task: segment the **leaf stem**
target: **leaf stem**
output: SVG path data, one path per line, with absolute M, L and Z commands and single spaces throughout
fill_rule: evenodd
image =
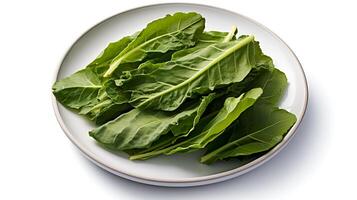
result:
M 231 41 L 233 37 L 234 37 L 238 30 L 236 26 L 234 24 L 231 28 L 231 30 L 228 35 L 224 38 L 223 42 L 227 42 Z

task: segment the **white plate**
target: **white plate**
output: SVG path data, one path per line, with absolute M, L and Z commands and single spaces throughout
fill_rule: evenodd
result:
M 207 166 L 198 162 L 198 158 L 202 152 L 198 152 L 191 154 L 182 154 L 170 156 L 161 156 L 145 161 L 129 161 L 125 154 L 111 152 L 97 145 L 95 141 L 88 136 L 88 132 L 94 126 L 82 117 L 64 108 L 53 98 L 55 114 L 62 128 L 70 140 L 92 161 L 99 166 L 117 175 L 131 180 L 153 185 L 168 186 L 191 186 L 209 184 L 229 179 L 245 173 L 260 165 L 272 157 L 285 146 L 292 137 L 303 117 L 307 104 L 308 95 L 307 84 L 303 70 L 298 60 L 292 51 L 278 36 L 262 25 L 248 18 L 236 13 L 219 8 L 195 4 L 176 3 L 152 5 L 133 9 L 116 15 L 97 24 L 81 36 L 69 49 L 60 65 L 55 79 L 59 80 L 82 68 L 96 57 L 109 42 L 115 41 L 124 36 L 129 35 L 145 27 L 148 22 L 164 16 L 169 13 L 174 13 L 180 11 L 194 11 L 203 15 L 206 19 L 206 30 L 212 30 L 229 31 L 232 25 L 238 25 L 239 34 L 253 34 L 260 43 L 263 50 L 266 54 L 272 57 L 277 67 L 286 73 L 289 81 L 287 92 L 280 106 L 297 115 L 297 122 L 285 137 L 283 141 L 273 149 L 257 159 L 245 165 L 236 161 L 222 162 Z

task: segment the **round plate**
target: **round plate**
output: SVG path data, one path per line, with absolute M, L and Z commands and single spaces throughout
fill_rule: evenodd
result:
M 73 44 L 64 57 L 57 71 L 55 80 L 61 79 L 84 67 L 94 59 L 109 42 L 117 40 L 124 36 L 129 35 L 143 28 L 151 21 L 164 16 L 169 13 L 194 11 L 203 15 L 206 19 L 206 30 L 229 31 L 232 25 L 237 25 L 240 34 L 253 34 L 259 42 L 264 52 L 273 58 L 275 65 L 288 75 L 289 86 L 280 106 L 297 115 L 297 121 L 282 141 L 274 148 L 262 156 L 246 164 L 235 161 L 220 162 L 210 165 L 199 164 L 198 159 L 203 152 L 197 152 L 190 154 L 181 154 L 170 156 L 162 156 L 144 161 L 130 161 L 125 154 L 111 152 L 101 147 L 87 134 L 94 126 L 90 122 L 60 105 L 53 96 L 53 103 L 56 116 L 62 128 L 70 140 L 92 161 L 99 166 L 117 175 L 131 180 L 148 184 L 164 186 L 191 186 L 209 184 L 229 179 L 245 173 L 260 165 L 270 159 L 285 146 L 292 137 L 303 117 L 307 104 L 308 92 L 306 79 L 302 68 L 298 60 L 292 51 L 278 36 L 262 25 L 248 18 L 234 12 L 214 7 L 204 5 L 181 3 L 153 5 L 137 8 L 120 13 L 99 23 L 86 32 Z

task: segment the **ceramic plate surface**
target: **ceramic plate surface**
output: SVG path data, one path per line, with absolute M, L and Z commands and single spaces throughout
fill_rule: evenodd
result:
M 130 35 L 143 28 L 151 21 L 164 16 L 169 13 L 194 11 L 203 15 L 206 19 L 206 30 L 229 31 L 232 25 L 237 25 L 240 34 L 253 34 L 259 42 L 264 52 L 273 58 L 275 65 L 288 75 L 289 86 L 280 106 L 297 115 L 297 122 L 285 137 L 282 142 L 273 149 L 257 159 L 247 164 L 242 164 L 237 161 L 221 162 L 211 165 L 199 164 L 198 159 L 203 152 L 197 152 L 190 154 L 181 154 L 170 156 L 162 156 L 144 161 L 130 161 L 125 154 L 111 152 L 99 146 L 93 139 L 88 136 L 88 132 L 95 126 L 83 118 L 60 105 L 53 96 L 53 103 L 56 116 L 62 128 L 68 137 L 88 158 L 99 166 L 117 175 L 131 180 L 154 185 L 179 187 L 209 184 L 233 178 L 249 171 L 267 161 L 283 148 L 292 137 L 303 117 L 307 104 L 308 93 L 306 79 L 302 68 L 298 60 L 290 48 L 276 35 L 260 24 L 239 14 L 219 8 L 195 4 L 176 3 L 172 4 L 161 4 L 142 7 L 120 13 L 101 22 L 93 27 L 81 36 L 70 48 L 63 59 L 56 73 L 56 80 L 62 79 L 87 65 L 104 49 L 109 42 L 115 41 L 124 36 Z

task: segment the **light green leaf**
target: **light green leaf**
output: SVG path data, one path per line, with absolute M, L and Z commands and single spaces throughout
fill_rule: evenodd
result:
M 103 85 L 103 81 L 101 76 L 105 70 L 109 67 L 108 65 L 112 59 L 126 47 L 132 40 L 135 36 L 127 36 L 115 42 L 111 43 L 102 51 L 100 55 L 85 68 L 75 73 L 70 76 L 55 82 L 52 89 L 54 94 L 59 102 L 65 106 L 71 108 L 75 109 L 79 112 L 80 108 L 85 106 L 89 107 L 94 105 L 97 101 L 98 96 Z
M 89 104 L 96 100 L 99 91 L 102 86 L 100 80 L 96 74 L 92 70 L 88 69 L 84 69 L 77 72 L 72 75 L 57 82 L 53 86 L 53 93 L 58 101 L 65 106 L 70 108 L 77 109 L 81 108 L 81 107 Z
M 205 21 L 203 17 L 196 13 L 181 13 L 179 12 L 154 21 L 148 24 L 146 28 L 142 30 L 134 40 L 118 55 L 113 60 L 108 70 L 104 75 L 104 77 L 109 77 L 120 64 L 137 62 L 143 60 L 151 53 L 164 53 L 173 50 L 177 50 L 189 47 L 194 45 L 198 35 L 202 33 Z
M 232 29 L 233 32 L 230 33 L 226 32 L 211 31 L 207 32 L 203 32 L 199 37 L 197 43 L 194 47 L 189 48 L 180 50 L 173 53 L 174 54 L 167 53 L 163 55 L 147 61 L 143 63 L 136 69 L 128 71 L 124 71 L 121 75 L 122 79 L 119 79 L 115 80 L 116 85 L 118 86 L 122 86 L 123 82 L 124 81 L 132 76 L 132 75 L 137 74 L 146 74 L 151 72 L 157 69 L 158 67 L 163 65 L 163 62 L 166 62 L 170 60 L 175 60 L 181 57 L 185 56 L 208 46 L 212 44 L 223 42 L 224 40 L 231 39 L 235 39 L 236 29 Z
M 125 49 L 130 42 L 137 36 L 134 35 L 132 36 L 127 36 L 115 42 L 109 43 L 109 45 L 97 56 L 95 60 L 90 63 L 87 67 L 88 68 L 92 68 L 98 75 L 98 76 L 102 77 L 104 73 L 109 67 L 109 65 L 114 58 L 124 49 Z
M 166 63 L 156 64 L 147 74 L 138 72 L 122 82 L 122 89 L 131 93 L 131 97 L 129 103 L 138 108 L 146 108 L 170 111 L 178 108 L 183 103 L 186 98 L 193 97 L 197 94 L 204 94 L 209 92 L 220 86 L 242 81 L 250 71 L 256 65 L 256 59 L 261 57 L 255 54 L 256 45 L 252 36 L 245 37 L 240 40 L 223 43 L 214 44 L 195 52 Z
M 176 52 L 172 55 L 172 59 L 174 60 L 196 51 L 203 48 L 216 43 L 227 42 L 233 40 L 235 40 L 235 37 L 237 33 L 237 28 L 233 25 L 231 32 L 223 32 L 215 31 L 203 32 L 199 37 L 196 45 L 193 47 L 186 49 L 181 50 Z

